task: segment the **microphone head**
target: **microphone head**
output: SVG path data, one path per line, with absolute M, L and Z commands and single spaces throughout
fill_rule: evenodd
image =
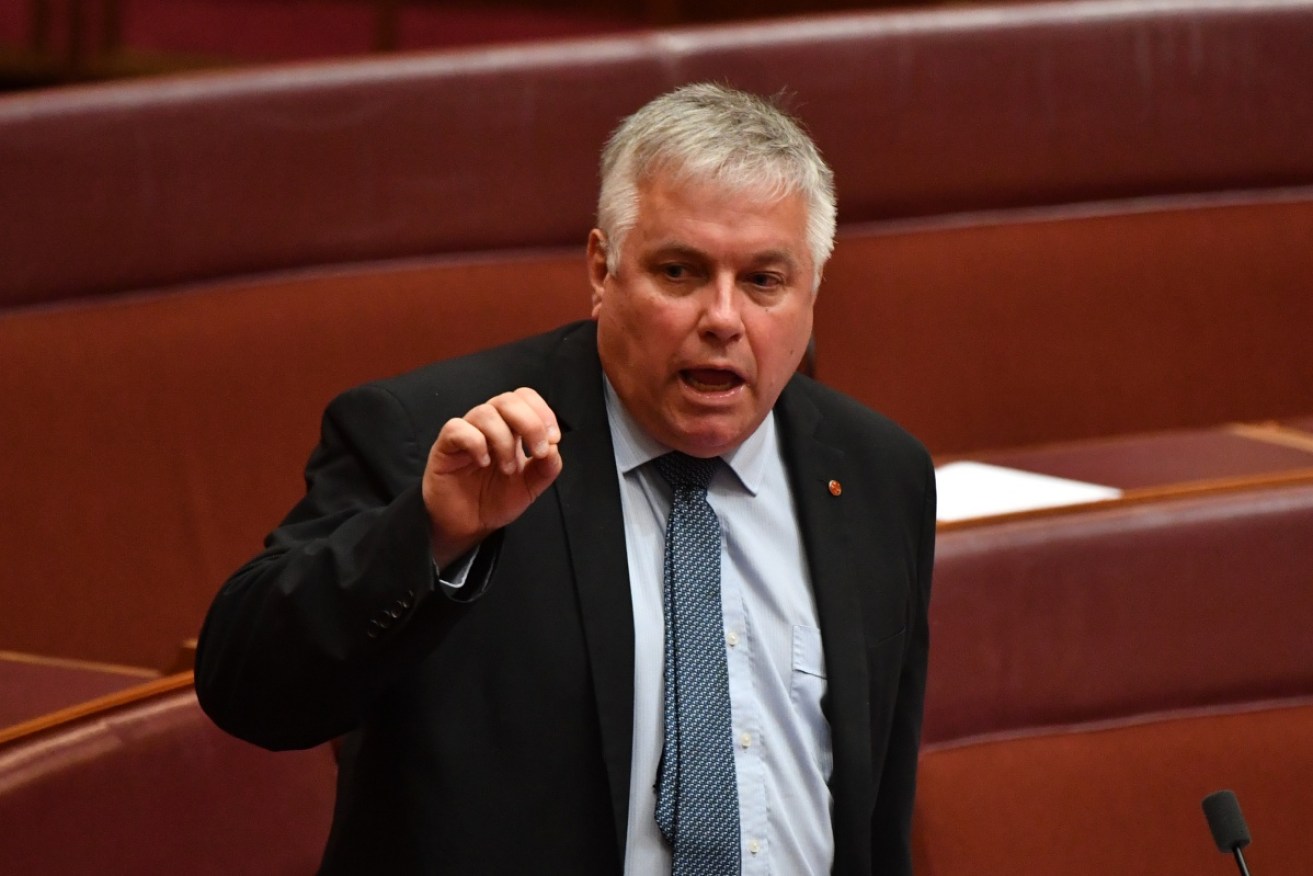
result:
M 1230 853 L 1249 844 L 1251 840 L 1250 834 L 1242 814 L 1235 794 L 1230 790 L 1219 790 L 1205 797 L 1201 804 L 1218 850 L 1224 853 Z

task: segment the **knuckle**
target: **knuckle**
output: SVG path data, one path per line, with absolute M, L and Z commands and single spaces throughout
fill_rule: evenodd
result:
M 500 420 L 501 416 L 492 400 L 475 406 L 468 412 L 463 419 L 470 424 L 484 431 L 489 425 Z

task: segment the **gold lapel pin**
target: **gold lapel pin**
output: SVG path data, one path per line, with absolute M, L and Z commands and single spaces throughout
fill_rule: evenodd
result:
M 841 483 L 837 480 L 832 479 L 828 483 L 828 487 L 830 494 L 837 497 L 841 495 L 843 489 Z

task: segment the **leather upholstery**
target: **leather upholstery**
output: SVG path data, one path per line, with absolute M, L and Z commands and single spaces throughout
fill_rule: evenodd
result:
M 0 350 L 0 492 L 11 510 L 0 533 L 7 564 L 0 641 L 14 649 L 161 668 L 170 663 L 223 577 L 258 548 L 259 539 L 294 499 L 321 405 L 341 387 L 577 318 L 589 308 L 581 247 L 593 213 L 595 154 L 619 116 L 676 82 L 711 76 L 767 92 L 785 86 L 838 172 L 843 237 L 821 293 L 816 322 L 817 375 L 902 421 L 939 453 L 1241 419 L 1306 415 L 1313 358 L 1303 327 L 1313 321 L 1304 279 L 1313 269 L 1313 155 L 1306 147 L 1313 112 L 1301 84 L 1313 79 L 1313 54 L 1299 50 L 1313 31 L 1311 0 L 1144 4 L 1120 1 L 853 15 L 670 31 L 474 52 L 460 51 L 161 79 L 0 97 Z
M 1313 566 L 1313 483 L 1194 496 L 941 532 L 937 545 L 924 739 L 936 743 L 1043 726 L 1079 723 L 1167 710 L 1313 695 L 1313 601 L 1309 597 L 1309 571 Z
M 894 416 L 939 454 L 1306 413 L 1313 395 L 1313 345 L 1306 343 L 1304 326 L 1313 322 L 1313 302 L 1304 279 L 1313 263 L 1313 188 L 1298 197 L 1257 192 L 1226 199 L 1194 197 L 926 220 L 910 226 L 855 228 L 837 245 L 816 310 L 817 376 Z
M 922 756 L 913 844 L 918 876 L 1029 874 L 1095 876 L 1111 873 L 1234 874 L 1235 863 L 1215 849 L 1200 803 L 1205 795 L 1225 787 L 1235 791 L 1254 839 L 1245 856 L 1255 874 L 1294 876 L 1307 873 L 1313 854 L 1308 789 L 1313 782 L 1313 705 L 1307 699 L 1260 708 L 1221 709 L 1144 721 L 1140 720 L 928 750 Z
M 585 315 L 588 295 L 582 282 L 576 299 L 531 294 L 538 285 L 563 285 L 583 275 L 582 259 L 569 259 L 529 258 L 497 264 L 450 263 L 440 268 L 412 266 L 361 274 L 341 270 L 195 288 L 168 295 L 0 315 L 0 344 L 6 363 L 0 371 L 0 492 L 10 510 L 0 531 L 0 555 L 6 556 L 0 641 L 12 649 L 160 668 L 172 665 L 180 641 L 197 634 L 206 607 L 226 576 L 257 551 L 263 537 L 302 493 L 300 474 L 326 402 L 345 387 L 444 356 L 463 354 Z M 511 320 L 469 319 L 470 314 L 526 290 Z
M 1306 148 L 1313 110 L 1302 94 L 1313 77 L 1313 57 L 1306 50 L 1313 9 L 1308 0 L 1151 4 L 1110 1 L 893 13 L 872 12 L 656 32 L 566 42 L 302 65 L 14 96 L 0 100 L 0 214 L 9 219 L 0 246 L 8 303 L 38 301 L 279 269 L 474 250 L 582 244 L 594 211 L 595 156 L 621 115 L 677 83 L 710 77 L 767 93 L 787 88 L 838 175 L 844 225 L 1010 208 L 1194 193 L 1313 185 L 1313 154 Z
M 75 661 L 55 660 L 4 650 L 0 655 L 0 731 L 49 713 L 129 688 L 151 677 L 151 673 L 141 670 Z
M 85 872 L 147 874 L 311 873 L 315 869 L 327 835 L 335 782 L 334 758 L 327 748 L 274 755 L 233 739 L 214 727 L 199 709 L 187 673 L 176 687 L 2 745 L 0 751 L 0 856 L 7 872 L 42 876 Z
M 221 582 L 300 493 L 297 476 L 325 401 L 341 387 L 551 327 L 588 311 L 582 244 L 592 222 L 596 152 L 621 115 L 676 83 L 708 77 L 768 93 L 785 87 L 838 173 L 842 238 L 816 310 L 817 376 L 895 416 L 940 453 L 1267 417 L 1310 427 L 1313 250 L 1312 0 L 1078 0 L 1072 3 L 831 16 L 537 45 L 203 75 L 0 97 L 0 495 L 5 496 L 0 642 L 9 648 L 158 667 L 170 662 Z M 1313 492 L 1293 487 L 1186 499 L 943 533 L 936 572 L 921 825 L 922 873 L 988 873 L 989 854 L 1026 855 L 1038 873 L 1083 873 L 1063 853 L 1125 865 L 1068 805 L 1087 793 L 1117 815 L 1123 848 L 1178 836 L 1155 820 L 1165 814 L 1212 861 L 1196 798 L 1231 779 L 1176 768 L 1241 736 L 1256 745 L 1238 762 L 1272 780 L 1270 795 L 1234 780 L 1257 831 L 1278 823 L 1286 789 L 1307 786 L 1308 711 L 1121 730 L 1074 741 L 1065 735 L 937 750 L 940 744 L 1033 728 L 1313 693 L 1307 576 Z M 120 860 L 137 872 L 244 872 L 253 845 L 304 871 L 317 859 L 332 791 L 325 752 L 265 757 L 222 736 L 200 717 L 188 692 L 95 720 L 0 755 L 0 858 L 20 872 L 81 872 L 87 860 Z M 1308 839 L 1277 831 L 1254 851 L 1266 874 Z M 1162 478 L 1165 469 L 1122 457 L 1105 463 Z

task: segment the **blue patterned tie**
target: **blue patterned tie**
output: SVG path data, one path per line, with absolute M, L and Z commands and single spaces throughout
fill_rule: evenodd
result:
M 673 503 L 666 533 L 664 584 L 665 645 L 664 703 L 664 740 L 657 780 L 656 821 L 673 849 L 672 876 L 738 876 L 741 862 L 739 815 L 720 586 L 720 525 L 706 498 L 706 489 L 720 459 L 699 459 L 675 452 L 654 460 L 655 468 L 673 487 Z

